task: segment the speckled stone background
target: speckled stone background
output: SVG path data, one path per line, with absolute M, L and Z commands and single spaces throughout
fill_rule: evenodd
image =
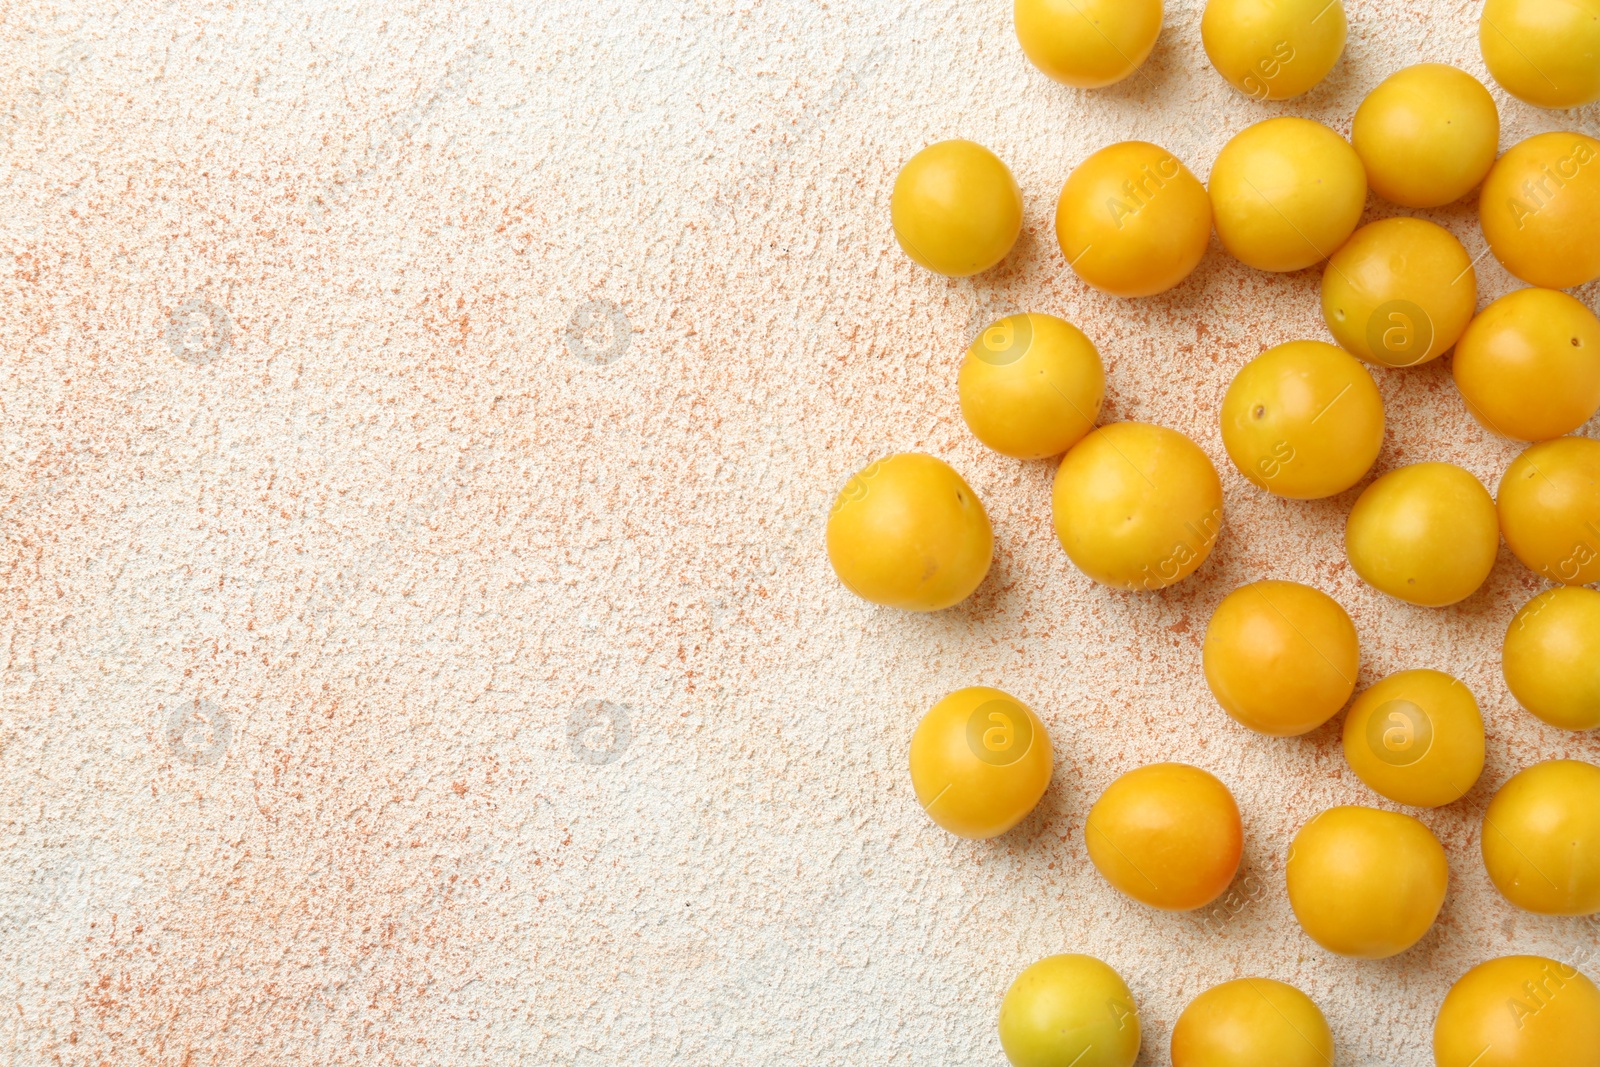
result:
M 1228 136 L 1271 114 L 1304 114 L 1344 131 L 1362 94 L 1406 63 L 1449 60 L 1482 77 L 1474 2 L 1349 2 L 1350 46 L 1329 79 L 1300 101 L 1268 106 L 1235 95 L 1205 63 L 1196 0 L 1170 4 L 1158 48 L 1139 76 L 1090 94 L 1053 85 L 1022 58 L 1006 2 L 524 3 L 15 3 L 0 7 L 0 525 L 0 1059 L 33 1064 L 1001 1064 L 994 1015 L 1014 973 L 1050 952 L 1094 952 L 1128 976 L 1147 1027 L 1142 1064 L 1165 1064 L 1171 1026 L 1190 997 L 1226 978 L 1270 974 L 1311 992 L 1335 1026 L 1340 1067 L 1424 1067 L 1434 1011 L 1451 981 L 1481 958 L 1518 950 L 1600 962 L 1595 926 L 1521 914 L 1497 897 L 1478 860 L 1479 818 L 1496 785 L 1531 761 L 1600 755 L 1597 738 L 1559 734 L 1516 709 L 1497 669 L 1506 621 L 1543 583 L 1505 552 L 1481 592 L 1448 610 L 1411 609 L 1362 586 L 1343 558 L 1342 520 L 1356 494 L 1299 504 L 1257 493 L 1225 461 L 1216 414 L 1231 373 L 1267 345 L 1324 336 L 1315 271 L 1266 276 L 1213 249 L 1184 286 L 1136 303 L 1094 293 L 1067 271 L 1050 228 L 1059 183 L 1091 150 L 1127 137 L 1165 144 L 1202 177 Z M 1453 888 L 1437 928 L 1414 950 L 1380 964 L 1333 958 L 1297 930 L 1283 890 L 1286 845 L 1305 819 L 1338 802 L 1385 804 L 1345 768 L 1334 723 L 1302 739 L 1266 740 L 1236 727 L 1211 701 L 1199 668 L 1208 613 L 1237 584 L 1270 575 L 1313 583 L 1348 605 L 1364 642 L 1363 684 L 1399 668 L 1443 667 L 1470 683 L 1489 720 L 1489 767 L 1465 801 L 1421 815 L 1450 849 Z M 953 379 L 963 346 L 987 318 L 1026 308 L 1067 316 L 1100 344 L 1110 379 L 1104 419 L 1152 420 L 1192 434 L 1222 470 L 1228 519 L 1219 548 L 1195 578 L 1154 596 L 1097 588 L 1071 567 L 1050 529 L 1051 463 L 1016 463 L 982 449 L 960 422 Z M 930 617 L 873 608 L 843 591 L 822 554 L 822 519 L 846 475 L 880 453 L 915 447 L 946 458 L 979 490 L 997 529 L 995 566 L 969 603 Z M 1081 826 L 1092 799 L 1120 772 L 1162 758 L 1206 766 L 1237 793 L 1249 837 L 1240 882 L 1210 915 L 1160 915 L 1116 895 L 1087 864 Z M 916 718 L 950 688 L 994 683 L 1031 702 L 1051 729 L 1058 769 L 1040 809 L 1001 841 L 966 844 L 934 828 L 915 804 L 904 762 Z M 914 267 L 893 244 L 886 203 L 897 166 L 931 140 L 960 135 L 987 143 L 1013 167 L 1027 198 L 1024 236 L 1004 266 L 974 280 L 946 281 Z M 1447 362 L 1377 376 L 1391 421 L 1378 471 L 1425 458 L 1458 461 L 1492 487 L 1517 449 L 1477 428 L 1454 393 Z M 1600 125 L 1598 112 L 1540 113 L 1498 92 L 1506 146 L 1537 130 Z M 1428 214 L 1483 251 L 1472 203 Z M 1515 286 L 1488 256 L 1478 273 L 1482 302 Z

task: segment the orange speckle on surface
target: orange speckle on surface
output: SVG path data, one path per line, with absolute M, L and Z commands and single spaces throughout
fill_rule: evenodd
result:
M 0 862 L 8 1063 L 168 1065 L 490 1063 L 976 1063 L 993 1059 L 993 1006 L 1016 972 L 1063 945 L 1104 957 L 1127 976 L 1150 1028 L 1152 1063 L 1189 993 L 1249 970 L 1297 983 L 1323 1005 L 1351 1062 L 1423 1063 L 1433 1012 L 1451 981 L 1479 959 L 1512 950 L 1507 906 L 1473 869 L 1485 789 L 1428 816 L 1459 873 L 1438 935 L 1395 968 L 1358 971 L 1311 948 L 1293 925 L 1278 873 L 1292 833 L 1325 806 L 1368 802 L 1329 728 L 1273 745 L 1232 725 L 1205 690 L 1198 639 L 1217 602 L 1239 584 L 1270 577 L 1316 584 L 1349 609 L 1363 641 L 1362 687 L 1397 669 L 1436 665 L 1471 685 L 1491 723 L 1487 779 L 1545 757 L 1594 755 L 1523 714 L 1503 689 L 1496 659 L 1506 622 L 1539 585 L 1505 553 L 1478 594 L 1439 612 L 1394 603 L 1346 571 L 1342 524 L 1356 494 L 1292 503 L 1258 493 L 1224 461 L 1216 411 L 1233 372 L 1269 344 L 1322 337 L 1317 269 L 1271 277 L 1233 263 L 1215 241 L 1188 280 L 1162 296 L 1130 303 L 1090 291 L 1066 270 L 1046 223 L 1066 173 L 1093 150 L 1130 135 L 1160 139 L 1202 179 L 1226 136 L 1260 116 L 1210 70 L 1192 25 L 1168 23 L 1149 80 L 1066 100 L 1016 53 L 1003 12 L 942 2 L 911 19 L 864 4 L 638 5 L 625 15 L 573 3 L 203 7 L 179 20 L 141 0 L 123 9 L 19 7 L 7 20 L 8 173 L 0 264 Z M 1226 521 L 1211 557 L 1189 580 L 1148 596 L 1097 588 L 1067 561 L 1049 528 L 1052 461 L 1014 462 L 986 451 L 961 424 L 954 373 L 975 326 L 1021 309 L 1063 316 L 1094 340 L 1108 369 L 1104 418 L 1167 425 L 1192 437 L 1222 473 Z M 898 450 L 946 459 L 985 505 L 998 543 L 989 578 L 962 606 L 915 618 L 861 604 L 831 576 L 821 540 L 828 505 L 853 470 Z M 1096 881 L 1076 827 L 1109 781 L 1155 760 L 1193 761 L 1228 783 L 1247 828 L 1244 868 L 1266 888 L 1217 928 L 1127 908 Z M 1050 789 L 1014 831 L 981 847 L 943 839 L 916 809 L 904 760 L 920 708 L 975 683 L 1002 687 L 1038 710 L 1058 756 Z M 897 166 L 926 143 L 958 134 L 1001 151 L 1024 190 L 1023 236 L 999 268 L 963 282 L 934 277 L 904 259 L 887 225 Z M 1410 0 L 1377 11 L 1351 4 L 1350 58 L 1291 111 L 1339 127 L 1367 89 L 1417 50 L 1478 72 L 1476 28 L 1450 5 Z M 1390 420 L 1375 476 L 1415 458 L 1460 463 L 1491 486 L 1518 449 L 1481 431 L 1434 365 L 1374 374 Z M 1426 213 L 1479 251 L 1471 205 Z M 1514 285 L 1490 255 L 1477 262 L 1485 302 Z

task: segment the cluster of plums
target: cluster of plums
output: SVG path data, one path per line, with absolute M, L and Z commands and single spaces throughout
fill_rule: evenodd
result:
M 1600 410 L 1600 319 L 1562 289 L 1600 278 L 1600 142 L 1573 131 L 1537 135 L 1500 154 L 1497 104 L 1480 82 L 1452 66 L 1422 63 L 1388 77 L 1358 108 L 1349 141 L 1317 122 L 1286 116 L 1251 125 L 1226 144 L 1204 186 L 1167 150 L 1142 142 L 1118 143 L 1088 156 L 1064 182 L 1055 228 L 1068 267 L 1093 288 L 1128 299 L 1166 291 L 1195 270 L 1215 230 L 1228 253 L 1261 271 L 1296 271 L 1323 262 L 1322 313 L 1334 342 L 1295 340 L 1264 351 L 1234 376 L 1219 413 L 1228 458 L 1256 488 L 1294 500 L 1331 497 L 1360 483 L 1379 456 L 1386 417 L 1367 367 L 1412 367 L 1454 350 L 1453 375 L 1469 412 L 1490 431 L 1532 444 L 1503 473 L 1496 499 L 1463 467 L 1425 461 L 1390 471 L 1367 485 L 1348 513 L 1344 540 L 1351 567 L 1370 586 L 1414 605 L 1446 606 L 1473 594 L 1490 574 L 1502 536 L 1517 559 L 1558 585 L 1522 606 L 1504 638 L 1506 685 L 1524 708 L 1550 725 L 1574 731 L 1600 728 L 1600 593 L 1584 587 L 1600 580 L 1600 441 L 1570 435 Z M 1071 562 L 1092 580 L 1123 590 L 1158 590 L 1190 576 L 1210 554 L 1223 524 L 1221 480 L 1206 453 L 1177 430 L 1127 421 L 1096 428 L 1106 385 L 1096 345 L 1068 321 L 1030 312 L 993 322 L 968 347 L 957 378 L 963 420 L 984 445 L 1018 460 L 1061 456 L 1051 499 L 1056 533 Z M 1342 746 L 1352 771 L 1377 794 L 1404 806 L 1437 807 L 1463 798 L 1484 769 L 1484 722 L 1471 690 L 1441 670 L 1403 670 L 1355 695 L 1361 653 L 1352 619 L 1330 595 L 1296 582 L 1258 581 L 1231 592 L 1211 616 L 1202 651 L 1207 684 L 1227 715 L 1263 736 L 1303 735 L 1347 707 Z M 956 471 L 933 456 L 906 452 L 877 460 L 849 479 L 828 516 L 827 551 L 836 574 L 856 594 L 877 604 L 928 612 L 963 601 L 987 575 L 994 539 L 982 502 Z M 1330 952 L 1372 960 L 1414 946 L 1433 924 L 1447 892 L 1448 866 L 1440 841 L 1412 815 L 1345 805 L 1320 813 L 1296 833 L 1286 864 L 1286 894 L 1304 932 Z M 1084 828 L 1087 857 L 1113 887 L 1150 907 L 1179 911 L 1211 906 L 1236 878 L 1244 841 L 1239 809 L 1226 785 L 1199 767 L 1162 762 L 1123 774 L 1093 805 Z M 1021 701 L 997 688 L 969 687 L 939 700 L 915 730 L 909 760 L 917 800 L 937 825 L 966 838 L 990 838 L 1013 828 L 1041 799 L 1054 759 L 1045 724 Z M 1516 955 L 1484 962 L 1455 983 L 1437 1017 L 1433 1049 L 1439 1067 L 1600 1067 L 1600 989 L 1571 965 Z M 1500 788 L 1483 819 L 1482 857 L 1493 884 L 1515 906 L 1551 916 L 1600 914 L 1600 766 L 1555 759 L 1522 770 Z M 950 140 L 919 151 L 901 170 L 890 205 L 894 231 L 908 257 L 941 275 L 968 276 L 1001 262 L 1021 230 L 1022 198 L 1008 168 L 984 147 Z M 1000 1042 L 1016 1067 L 1130 1067 L 1141 1044 L 1137 1010 L 1125 984 L 1104 962 L 1073 954 L 1045 958 L 1019 975 L 1000 1008 Z M 1342 53 L 1347 28 L 1340 0 L 1208 0 L 1200 29 L 1212 65 L 1241 92 L 1260 99 L 1290 99 L 1319 82 Z M 1251 976 L 1206 991 L 1182 1013 L 1172 1037 L 1174 1067 L 1323 1067 L 1333 1061 L 1332 1035 L 1318 1007 L 1297 988 Z M 1600 0 L 1488 0 L 1479 35 L 1489 72 L 1511 94 L 1541 107 L 1571 107 L 1600 98 Z M 1090 89 L 1130 75 L 1149 53 L 1162 24 L 1161 0 L 1015 0 L 1016 32 L 1029 60 L 1059 82 Z M 1439 207 L 1478 189 L 1482 233 L 1501 264 L 1529 285 L 1478 310 L 1474 261 L 1453 234 L 1430 222 L 1403 216 L 1357 228 L 1370 190 L 1402 207 Z

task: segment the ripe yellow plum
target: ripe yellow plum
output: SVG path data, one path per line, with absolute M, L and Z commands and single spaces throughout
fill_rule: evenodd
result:
M 1455 603 L 1474 593 L 1488 577 L 1498 553 L 1500 526 L 1493 498 L 1470 472 L 1447 463 L 1418 463 L 1389 472 L 1370 484 L 1357 500 L 1347 520 L 1345 539 L 1348 558 L 1358 575 L 1370 585 L 1401 600 L 1422 606 L 1439 607 Z
M 1500 526 L 1509 549 L 1527 566 L 1550 580 L 1569 585 L 1588 585 L 1600 580 L 1600 439 L 1566 436 L 1532 445 L 1513 460 L 1500 482 L 1497 499 Z
M 1242 855 L 1243 834 L 1240 813 L 1228 788 L 1209 772 L 1181 763 L 1156 763 L 1125 773 L 1109 786 L 1089 811 L 1084 840 L 1092 861 L 1109 883 L 1135 900 L 1163 910 L 1182 911 L 1201 907 L 1221 896 L 1233 879 Z
M 1528 287 L 1494 301 L 1472 320 L 1456 345 L 1451 374 L 1471 414 L 1482 426 L 1505 437 L 1538 442 L 1573 432 L 1600 411 L 1600 320 L 1582 302 L 1561 291 Z
M 1118 82 L 1133 73 L 1146 59 L 1160 34 L 1163 12 L 1162 0 L 1014 0 L 1014 24 L 1019 43 L 1030 62 L 1054 80 L 1078 88 L 1098 88 Z
M 1079 954 L 1062 954 L 1043 959 L 1025 969 L 1008 989 L 1001 1006 L 998 1028 L 1003 1050 L 1013 1067 L 1132 1067 L 1139 1053 L 1142 1032 L 1135 1002 L 1125 982 L 1110 966 L 1095 958 Z
M 1600 141 L 1575 132 L 1552 132 L 1532 136 L 1512 147 L 1495 163 L 1484 183 L 1479 198 L 1479 217 L 1484 236 L 1497 259 L 1513 274 L 1532 285 L 1555 289 L 1569 289 L 1600 277 Z
M 1575 916 L 1600 913 L 1600 767 L 1576 760 L 1549 760 L 1521 770 L 1501 787 L 1486 810 L 1481 837 L 1482 856 L 1491 879 L 1507 900 L 1526 910 L 1542 914 Z
M 1600 591 L 1574 586 L 1562 586 L 1540 593 L 1521 608 L 1510 623 L 1503 643 L 1502 662 L 1506 685 L 1521 706 L 1546 723 L 1566 730 L 1588 730 L 1600 727 Z
M 1538 107 L 1561 109 L 1579 107 L 1600 99 L 1600 0 L 1486 0 L 1480 20 L 1479 33 L 1480 48 L 1492 78 L 1514 96 Z
M 1110 145 L 1087 158 L 1069 175 L 1058 200 L 1055 224 L 1059 245 L 1071 269 L 1090 286 L 1125 299 L 1164 292 L 1180 283 L 1196 268 L 1209 243 L 1212 221 L 1211 203 L 1204 187 L 1173 154 L 1155 144 L 1134 141 Z
M 1031 812 L 1047 789 L 1053 767 L 1052 749 L 1045 726 L 1028 706 L 1001 690 L 980 686 L 960 689 L 939 701 L 923 718 L 913 735 L 909 759 L 913 787 L 919 803 L 937 826 L 968 839 L 984 839 L 1006 833 Z
M 994 153 L 972 141 L 957 139 L 932 144 L 912 157 L 899 172 L 891 198 L 891 219 L 898 243 L 912 260 L 935 273 L 962 278 L 988 269 L 1006 257 L 1020 233 L 1023 206 L 1019 187 L 1008 168 Z
M 1322 310 L 1328 327 L 1343 348 L 1366 361 L 1389 367 L 1413 367 L 1439 357 L 1454 345 L 1473 317 L 1476 305 L 1476 276 L 1470 256 L 1452 233 L 1427 220 L 1399 217 L 1364 225 L 1330 260 L 1322 278 Z
M 1245 264 L 1265 271 L 1284 272 L 1304 269 L 1333 255 L 1354 231 L 1366 202 L 1367 180 L 1361 160 L 1347 141 L 1323 124 L 1297 117 L 1278 117 L 1252 125 L 1233 137 L 1220 152 L 1211 171 L 1208 187 L 1218 235 L 1228 252 Z
M 1060 454 L 1089 432 L 1098 416 L 1104 396 L 1105 376 L 1097 348 L 1077 327 L 1057 317 L 1039 313 L 1010 315 L 986 327 L 968 349 L 957 379 L 963 420 L 984 445 L 1016 459 L 1040 459 Z
M 1224 398 L 1221 413 L 1223 442 L 1236 468 L 1257 487 L 1292 499 L 1317 499 L 1345 491 L 1365 476 L 1382 448 L 1385 420 L 1382 400 L 1370 373 L 1354 358 L 1333 345 L 1315 341 L 1295 341 L 1270 348 L 1237 372 Z
M 1448 884 L 1448 864 L 1443 847 L 1428 828 L 1411 816 L 1364 807 L 1345 806 L 1326 810 L 1302 827 L 1293 840 L 1287 864 L 1287 887 L 1292 909 L 1305 932 L 1322 947 L 1341 955 L 1370 959 L 1386 958 L 1407 950 L 1427 933 L 1443 904 Z
M 1394 802 L 1423 807 L 1436 807 L 1459 800 L 1478 780 L 1485 762 L 1485 738 L 1482 716 L 1471 690 L 1452 676 L 1436 670 L 1418 668 L 1389 675 L 1360 694 L 1347 715 L 1343 731 L 1343 748 L 1349 765 L 1367 786 Z
M 1351 140 L 1366 169 L 1369 185 L 1376 194 L 1395 203 L 1414 208 L 1438 207 L 1461 199 L 1484 179 L 1497 156 L 1500 124 L 1494 99 L 1480 81 L 1458 68 L 1438 63 L 1425 63 L 1404 68 L 1381 83 L 1362 102 L 1353 119 Z
M 1352 694 L 1361 663 L 1357 632 L 1348 614 L 1331 596 L 1311 587 L 1287 581 L 1258 581 L 1232 591 L 1211 616 L 1203 643 L 1203 665 L 1209 687 L 1224 711 L 1247 728 L 1272 736 L 1294 736 L 1313 730 L 1333 717 Z
M 1296 987 L 1269 978 L 1253 977 L 1220 984 L 1197 996 L 1182 1012 L 1173 1030 L 1171 1050 L 1172 1067 L 1327 1067 L 1335 1062 L 1334 1043 L 1326 1017 L 1312 1000 Z
M 826 527 L 827 552 L 835 573 L 856 595 L 877 604 L 919 611 L 939 610 L 964 600 L 983 581 L 992 559 L 993 539 L 989 519 L 975 493 L 951 467 L 933 456 L 903 452 L 877 461 L 851 477 L 835 500 Z
M 1084 437 L 1063 458 L 1055 478 L 1052 502 L 1056 534 L 1073 563 L 1093 580 L 1126 590 L 1156 590 L 1185 578 L 1203 563 L 1216 541 L 1222 521 L 1221 483 L 1207 455 L 1183 433 L 1150 424 L 1124 422 L 1105 426 Z
M 1596 1067 L 1600 1067 L 1600 989 L 1576 968 L 1544 957 L 1509 956 L 1489 960 L 1471 969 L 1451 987 L 1436 1017 L 1433 1042 L 1435 1067 Z
M 1341 55 L 1346 41 L 1347 24 L 1341 0 L 1207 0 L 1201 23 L 1202 44 L 1213 66 L 1234 88 L 1256 99 L 1283 100 L 1301 95 L 1323 80 Z

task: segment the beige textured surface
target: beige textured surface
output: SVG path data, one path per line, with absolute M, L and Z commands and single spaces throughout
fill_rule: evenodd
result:
M 1561 735 L 1515 709 L 1498 674 L 1498 640 L 1513 610 L 1542 584 L 1505 552 L 1483 591 L 1450 610 L 1410 609 L 1361 586 L 1340 550 L 1345 497 L 1301 505 L 1258 494 L 1224 462 L 1215 415 L 1230 373 L 1268 344 L 1323 335 L 1314 272 L 1267 277 L 1211 251 L 1192 280 L 1166 296 L 1128 304 L 1090 292 L 1064 268 L 1049 225 L 1059 182 L 1091 149 L 1132 136 L 1168 145 L 1203 178 L 1224 139 L 1256 118 L 1292 112 L 1347 127 L 1360 95 L 1402 64 L 1453 60 L 1481 77 L 1473 2 L 1352 2 L 1350 48 L 1329 79 L 1302 101 L 1266 107 L 1235 97 L 1203 60 L 1196 2 L 1174 3 L 1145 74 L 1097 94 L 1054 87 L 1019 55 L 1004 1 L 673 3 L 38 4 L 0 7 L 0 350 L 0 765 L 0 1058 L 15 1064 L 995 1064 L 998 997 L 1022 965 L 1057 950 L 1097 953 L 1127 975 L 1148 1026 L 1142 1064 L 1164 1064 L 1171 1025 L 1187 1000 L 1217 980 L 1262 973 L 1300 984 L 1327 1009 L 1346 1066 L 1423 1067 L 1435 1005 L 1466 966 L 1507 950 L 1595 954 L 1593 927 L 1519 914 L 1495 895 L 1477 859 L 1477 821 L 1496 784 L 1540 757 L 1600 758 L 1596 738 Z M 1198 669 L 1207 614 L 1234 585 L 1264 575 L 1314 582 L 1353 610 L 1365 647 L 1364 682 L 1408 666 L 1449 668 L 1473 686 L 1489 720 L 1489 769 L 1466 801 L 1422 816 L 1448 844 L 1454 885 L 1440 924 L 1416 950 L 1381 964 L 1331 958 L 1298 932 L 1283 896 L 1283 856 L 1294 829 L 1325 805 L 1377 801 L 1344 767 L 1335 729 L 1274 743 L 1237 729 L 1212 705 Z M 1109 371 L 1107 418 L 1154 420 L 1194 435 L 1223 471 L 1228 523 L 1218 551 L 1193 581 L 1148 597 L 1097 589 L 1072 568 L 1050 533 L 1048 465 L 989 455 L 960 424 L 953 379 L 965 338 L 984 319 L 1019 308 L 1064 314 L 1100 343 Z M 966 473 L 992 512 L 999 549 L 992 575 L 969 604 L 929 618 L 870 608 L 842 591 L 821 553 L 821 517 L 849 470 L 892 446 L 930 450 Z M 1164 757 L 1205 765 L 1232 785 L 1247 819 L 1246 875 L 1218 917 L 1158 915 L 1120 898 L 1087 867 L 1080 830 L 1089 803 L 1121 771 Z M 903 760 L 917 715 L 948 689 L 982 681 L 1026 698 L 1050 726 L 1059 768 L 1041 809 L 1001 842 L 964 844 L 934 829 L 915 806 Z M 1026 193 L 1025 235 L 1004 267 L 970 282 L 932 278 L 897 252 L 886 219 L 896 166 L 931 139 L 973 136 L 1009 161 Z M 1392 419 L 1379 470 L 1423 458 L 1458 460 L 1492 486 L 1515 451 L 1470 422 L 1441 363 L 1378 377 Z M 1500 94 L 1506 143 L 1597 114 L 1541 114 Z M 1471 205 L 1430 214 L 1480 251 Z M 1485 299 L 1513 284 L 1483 259 Z

